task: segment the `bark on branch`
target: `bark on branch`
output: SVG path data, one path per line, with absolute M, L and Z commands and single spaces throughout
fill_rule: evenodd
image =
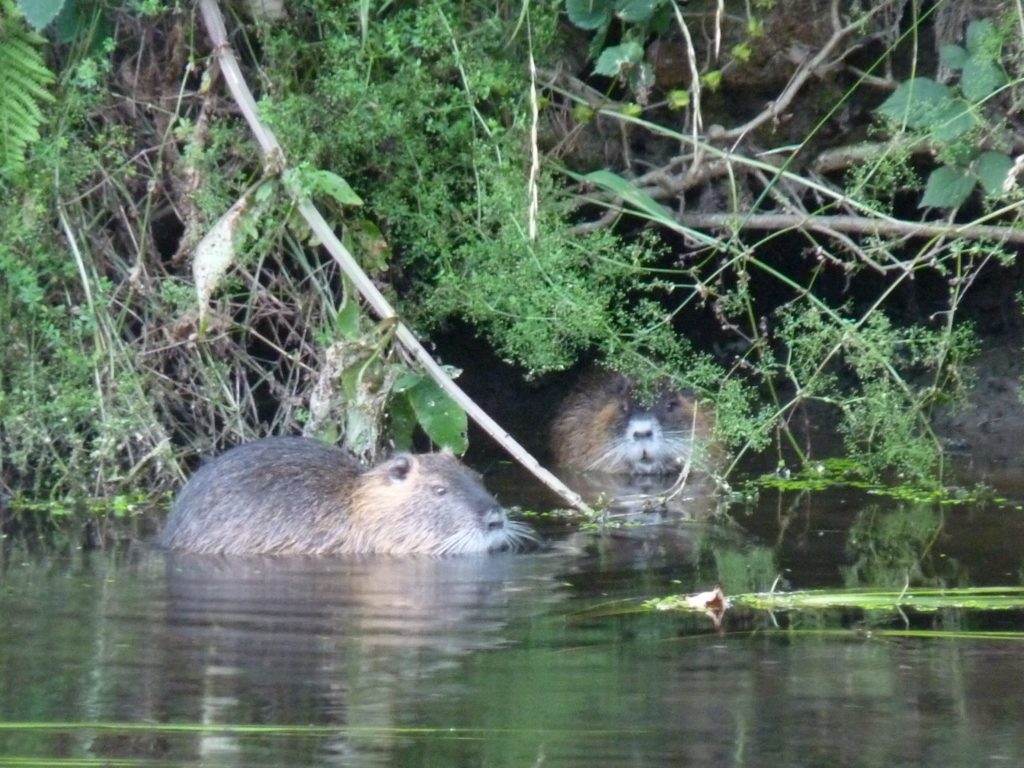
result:
M 467 414 L 517 461 L 572 507 L 589 514 L 594 513 L 582 499 L 545 468 L 469 397 L 446 373 L 426 350 L 407 326 L 398 321 L 396 336 L 400 343 Z M 225 25 L 216 0 L 200 0 L 199 7 L 205 26 L 213 44 L 213 50 L 231 93 L 262 149 L 268 166 L 284 169 L 285 161 L 281 147 L 273 133 L 260 119 L 256 103 L 243 77 L 235 55 L 227 40 Z M 394 310 L 337 237 L 315 206 L 307 199 L 296 200 L 297 209 L 376 315 L 382 319 L 398 317 Z

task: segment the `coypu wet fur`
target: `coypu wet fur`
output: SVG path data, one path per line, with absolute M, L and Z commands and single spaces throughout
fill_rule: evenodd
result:
M 651 400 L 645 404 L 639 397 L 634 382 L 622 374 L 604 371 L 587 373 L 563 402 L 552 425 L 550 437 L 552 455 L 559 466 L 578 470 L 630 475 L 653 475 L 678 473 L 689 459 L 694 469 L 709 471 L 715 462 L 716 449 L 713 439 L 713 413 L 693 397 L 667 387 L 656 389 Z
M 344 450 L 309 438 L 277 437 L 234 447 L 201 467 L 177 495 L 160 540 L 167 549 L 220 554 L 333 554 L 356 553 L 426 554 L 469 554 L 517 547 L 534 539 L 527 525 L 508 520 L 505 511 L 483 486 L 479 477 L 450 453 L 400 454 L 366 470 Z

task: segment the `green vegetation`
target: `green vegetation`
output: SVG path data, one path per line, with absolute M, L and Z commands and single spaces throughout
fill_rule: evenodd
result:
M 54 100 L 47 88 L 54 80 L 54 76 L 46 66 L 39 49 L 44 41 L 42 37 L 29 31 L 20 20 L 10 0 L 4 0 L 0 5 L 0 69 L 5 75 L 0 90 L 0 114 L 5 115 L 0 125 L 0 177 L 15 177 L 25 171 L 25 154 L 29 146 L 39 141 L 39 127 L 45 120 L 43 108 Z
M 793 611 L 848 607 L 871 611 L 893 612 L 901 609 L 930 612 L 952 609 L 969 609 L 983 611 L 1024 610 L 1024 588 L 1014 587 L 982 588 L 984 587 L 954 589 L 911 589 L 900 591 L 856 591 L 852 590 L 834 591 L 817 590 L 813 591 L 748 593 L 728 596 L 729 605 L 765 611 Z M 669 597 L 649 601 L 644 605 L 657 610 L 697 610 L 681 597 Z M 1017 639 L 1024 639 L 1020 633 L 1011 633 Z
M 723 437 L 739 457 L 771 447 L 797 466 L 817 456 L 797 427 L 801 420 L 835 425 L 847 455 L 874 476 L 892 467 L 925 488 L 945 477 L 941 442 L 931 427 L 935 407 L 962 397 L 976 340 L 962 308 L 978 279 L 1011 264 L 1020 208 L 1010 155 L 1021 82 L 1019 29 L 1012 18 L 977 19 L 935 53 L 949 84 L 916 57 L 926 19 L 868 10 L 832 30 L 810 26 L 773 4 L 754 4 L 742 15 L 721 17 L 671 2 L 343 4 L 312 0 L 289 5 L 287 18 L 238 16 L 228 23 L 261 111 L 285 149 L 286 174 L 261 154 L 208 60 L 201 20 L 182 7 L 141 3 L 119 8 L 20 3 L 49 40 L 44 46 L 9 1 L 2 8 L 1 61 L 13 62 L 18 76 L 0 85 L 4 114 L 0 175 L 0 321 L 9 332 L 0 356 L 0 483 L 35 498 L 109 494 L 176 483 L 196 455 L 261 434 L 300 431 L 342 441 L 367 459 L 423 430 L 433 443 L 465 449 L 466 420 L 396 349 L 391 324 L 374 322 L 294 209 L 308 195 L 420 335 L 438 334 L 460 319 L 526 377 L 556 374 L 590 358 L 648 380 L 665 374 L 714 403 Z M 845 111 L 871 122 L 871 143 L 847 140 Z M 744 97 L 755 86 L 778 89 L 768 108 Z M 812 52 L 805 60 L 772 68 L 797 43 Z M 721 33 L 721 49 L 693 31 L 699 23 Z M 848 62 L 860 39 L 870 56 Z

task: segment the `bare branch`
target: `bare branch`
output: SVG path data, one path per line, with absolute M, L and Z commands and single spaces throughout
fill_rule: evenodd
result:
M 746 215 L 703 213 L 683 213 L 676 216 L 678 224 L 696 229 L 744 229 L 778 231 L 788 229 L 806 229 L 827 233 L 833 231 L 867 235 L 900 236 L 920 238 L 951 237 L 973 240 L 986 240 L 1017 245 L 1024 244 L 1024 230 L 994 225 L 916 222 L 855 216 L 829 216 L 782 214 L 752 214 Z

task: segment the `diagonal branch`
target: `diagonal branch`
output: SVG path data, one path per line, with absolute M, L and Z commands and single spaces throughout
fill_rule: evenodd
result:
M 397 325 L 396 336 L 400 343 L 466 413 L 517 461 L 571 506 L 588 514 L 594 514 L 583 500 L 543 466 L 484 411 L 456 384 L 430 355 L 408 327 L 399 321 Z M 213 50 L 232 95 L 263 150 L 265 161 L 270 167 L 283 168 L 285 164 L 282 148 L 271 130 L 260 119 L 255 101 L 242 75 L 236 58 L 228 42 L 223 19 L 215 0 L 200 0 L 199 7 L 205 26 L 213 44 Z M 297 209 L 376 315 L 382 319 L 397 318 L 396 312 L 336 236 L 329 225 L 309 199 L 298 199 L 296 203 Z

